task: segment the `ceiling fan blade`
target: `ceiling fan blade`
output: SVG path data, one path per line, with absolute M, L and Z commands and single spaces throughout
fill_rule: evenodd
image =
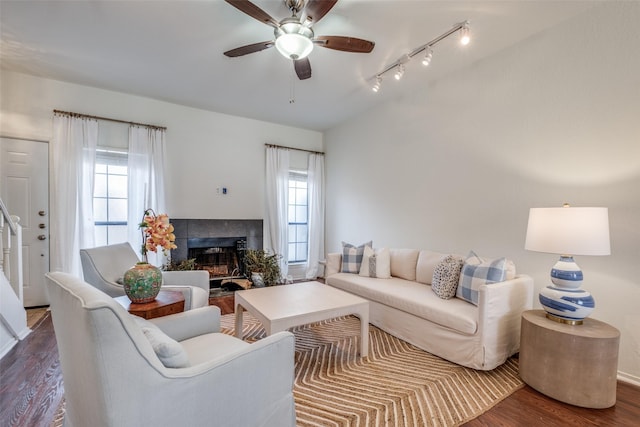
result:
M 352 37 L 338 36 L 318 36 L 313 39 L 314 44 L 327 48 L 347 52 L 364 53 L 368 53 L 372 51 L 376 43 L 366 40 Z
M 306 57 L 299 60 L 294 60 L 294 67 L 297 75 L 300 80 L 304 80 L 311 77 L 311 68 L 309 59 Z
M 260 8 L 251 2 L 247 0 L 225 0 L 226 2 L 235 7 L 239 10 L 259 21 L 271 26 L 275 28 L 279 28 L 279 23 L 273 18 L 265 12 Z
M 305 8 L 305 12 L 307 17 L 311 22 L 313 24 L 317 23 L 323 17 L 332 9 L 337 2 L 337 0 L 309 0 Z
M 252 53 L 261 51 L 274 46 L 274 41 L 264 41 L 266 42 L 261 42 L 240 47 L 224 52 L 224 55 L 228 57 L 237 57 Z

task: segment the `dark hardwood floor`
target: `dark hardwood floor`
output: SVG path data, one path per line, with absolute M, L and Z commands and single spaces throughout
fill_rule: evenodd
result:
M 62 399 L 64 390 L 51 315 L 48 311 L 43 318 L 32 328 L 33 332 L 20 342 L 0 360 L 0 426 L 5 427 L 13 426 L 28 427 L 48 427 L 53 420 L 56 411 Z
M 49 427 L 63 396 L 63 385 L 55 339 L 50 312 L 37 323 L 32 332 L 26 339 L 16 345 L 0 362 L 0 426 Z M 640 426 L 640 388 L 618 381 L 617 404 L 611 408 L 598 410 L 581 408 L 559 402 L 545 396 L 526 386 L 507 398 L 479 417 L 465 424 L 464 427 L 564 426 L 571 427 L 598 426 L 617 427 Z

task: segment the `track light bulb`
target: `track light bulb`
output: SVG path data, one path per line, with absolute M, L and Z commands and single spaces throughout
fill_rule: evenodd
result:
M 396 80 L 400 80 L 404 74 L 405 68 L 403 64 L 399 64 L 397 67 L 396 74 L 395 72 L 394 77 Z
M 427 46 L 425 55 L 422 61 L 422 63 L 424 66 L 428 66 L 430 63 L 432 59 L 433 53 L 433 49 L 432 51 L 431 47 Z
M 380 90 L 382 78 L 379 76 L 377 76 L 374 84 L 372 87 L 373 92 L 377 92 L 376 93 Z
M 461 29 L 461 33 L 460 42 L 463 45 L 468 45 L 470 41 L 469 26 L 467 22 Z

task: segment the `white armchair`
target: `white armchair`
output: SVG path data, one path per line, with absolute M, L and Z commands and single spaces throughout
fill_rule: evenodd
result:
M 295 408 L 293 394 L 294 364 L 294 336 L 289 332 L 280 332 L 251 344 L 219 332 L 220 309 L 213 305 L 148 321 L 131 315 L 109 296 L 74 276 L 66 273 L 56 272 L 46 274 L 53 321 L 63 377 L 66 403 L 64 427 L 82 426 L 127 427 L 163 426 L 280 427 L 295 426 Z M 181 367 L 167 367 L 166 355 L 175 349 L 186 354 Z M 181 359 L 174 357 L 172 363 Z
M 118 280 L 123 278 L 125 272 L 140 260 L 128 242 L 80 250 L 81 262 L 85 281 L 113 297 L 125 295 L 124 289 Z M 170 290 L 182 292 L 185 298 L 185 311 L 195 308 L 207 306 L 209 295 L 209 273 L 203 270 L 193 271 L 163 271 L 163 283 L 162 290 Z

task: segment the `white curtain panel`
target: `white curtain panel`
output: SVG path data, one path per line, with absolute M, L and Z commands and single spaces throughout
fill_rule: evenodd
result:
M 50 259 L 52 271 L 62 271 L 82 277 L 82 273 L 79 254 L 79 249 L 94 246 L 93 194 L 96 151 L 98 135 L 98 120 L 59 114 L 55 114 L 53 120 L 53 136 L 51 142 L 51 178 L 51 250 Z
M 308 159 L 308 222 L 309 230 L 308 253 L 308 262 L 306 274 L 306 279 L 314 279 L 318 277 L 319 261 L 324 258 L 324 235 L 325 213 L 324 171 L 324 154 L 311 153 Z
M 282 255 L 280 262 L 281 276 L 285 278 L 288 274 L 288 188 L 289 166 L 289 150 L 275 147 L 267 147 L 266 152 L 266 177 L 265 200 L 266 206 L 264 223 L 263 227 L 264 231 L 264 241 L 263 245 L 266 250 Z
M 128 169 L 129 176 L 128 183 L 128 240 L 139 255 L 141 255 L 142 235 L 139 226 L 146 209 L 153 209 L 156 214 L 166 213 L 164 176 L 165 172 L 165 130 L 141 126 L 131 125 L 129 129 Z M 157 266 L 161 266 L 169 260 L 160 249 L 158 253 L 147 252 L 148 261 Z

